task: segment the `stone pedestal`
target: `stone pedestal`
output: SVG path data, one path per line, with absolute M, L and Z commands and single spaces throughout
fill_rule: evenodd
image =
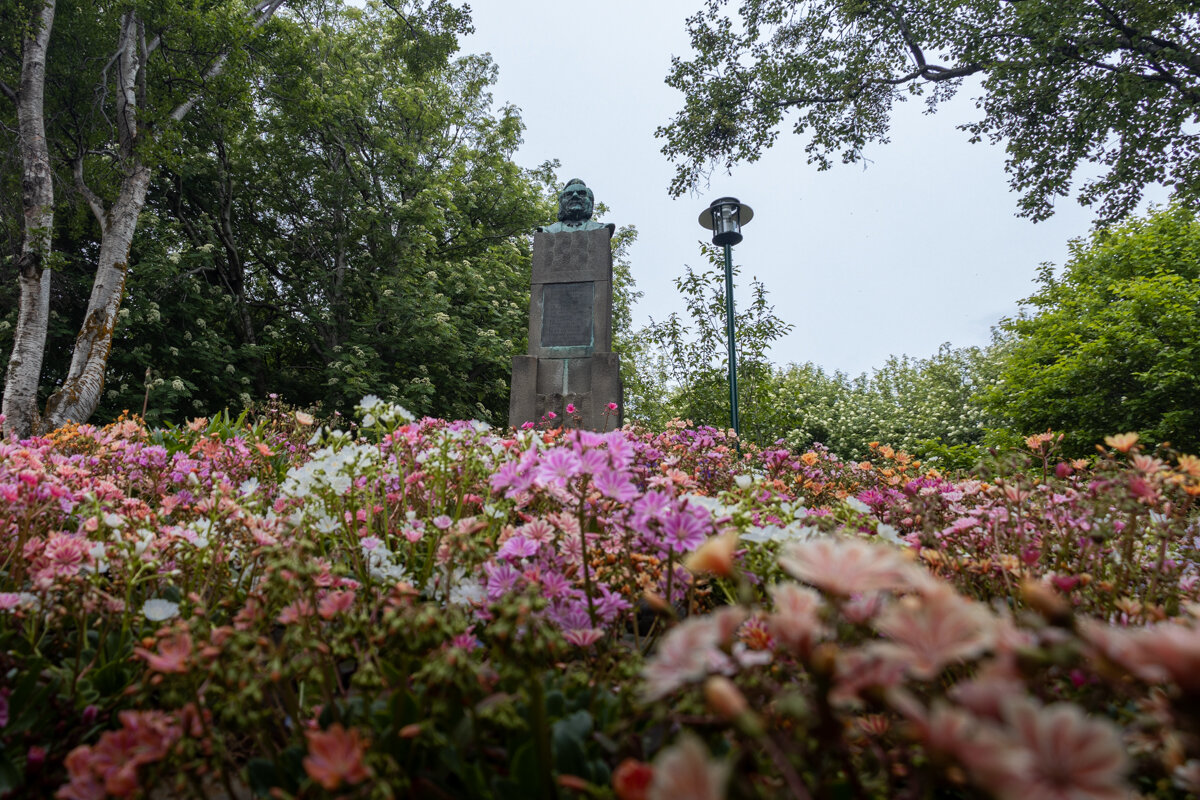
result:
M 566 415 L 566 404 L 573 404 L 583 428 L 598 430 L 620 426 L 623 409 L 623 387 L 619 375 L 619 357 L 611 351 L 612 327 L 612 287 L 611 228 L 604 227 L 596 229 L 535 234 L 533 250 L 528 354 L 514 357 L 509 424 L 518 427 L 527 422 L 539 423 L 550 411 L 557 414 L 556 423 L 575 425 Z M 617 414 L 605 417 L 609 402 L 618 404 Z

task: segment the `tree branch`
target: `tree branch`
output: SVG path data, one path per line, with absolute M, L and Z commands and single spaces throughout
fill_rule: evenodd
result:
M 254 29 L 258 29 L 267 22 L 287 0 L 260 0 L 254 10 L 257 15 L 252 24 Z M 170 117 L 177 122 L 182 120 L 201 99 L 201 91 L 198 90 L 171 112 Z M 209 80 L 220 75 L 223 70 L 230 51 L 224 51 L 218 55 L 211 67 L 202 76 L 201 82 Z
M 72 162 L 73 172 L 76 188 L 84 198 L 98 222 L 103 236 L 107 229 L 107 219 L 101 199 L 90 188 L 85 181 L 83 169 L 84 152 L 79 150 Z
M 15 104 L 18 102 L 18 96 L 16 91 L 4 81 L 0 80 L 0 93 L 3 93 L 9 100 Z

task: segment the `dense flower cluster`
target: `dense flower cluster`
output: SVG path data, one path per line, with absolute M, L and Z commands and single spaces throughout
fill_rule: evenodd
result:
M 160 791 L 172 796 L 452 796 L 519 797 L 614 792 L 620 799 L 741 795 L 809 797 L 820 786 L 863 797 L 915 797 L 949 788 L 967 796 L 1112 797 L 1200 790 L 1200 732 L 1187 708 L 1198 700 L 1200 584 L 1195 498 L 1200 496 L 1200 459 L 1141 449 L 1135 437 L 1113 437 L 1095 463 L 1056 459 L 1054 436 L 1036 436 L 977 475 L 951 478 L 881 444 L 862 462 L 844 462 L 825 449 L 735 448 L 727 433 L 672 423 L 665 431 L 493 430 L 481 423 L 414 419 L 402 409 L 369 397 L 359 406 L 360 424 L 327 424 L 272 406 L 260 420 L 196 420 L 181 428 L 151 431 L 135 421 L 60 430 L 50 437 L 0 443 L 0 771 L 19 793 L 79 800 Z

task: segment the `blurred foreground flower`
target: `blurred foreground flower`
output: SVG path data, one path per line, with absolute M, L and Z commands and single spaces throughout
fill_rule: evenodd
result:
M 304 732 L 308 742 L 308 754 L 302 761 L 307 774 L 327 790 L 335 790 L 343 784 L 354 784 L 366 779 L 370 774 L 369 768 L 362 761 L 367 742 L 362 740 L 357 729 L 352 728 L 348 731 L 339 723 L 335 723 L 326 731 L 312 730 Z

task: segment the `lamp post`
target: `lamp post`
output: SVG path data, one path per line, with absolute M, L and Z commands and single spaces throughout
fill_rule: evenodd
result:
M 738 414 L 738 397 L 736 367 L 735 323 L 733 293 L 731 248 L 742 241 L 741 227 L 753 219 L 753 209 L 732 197 L 724 197 L 713 201 L 700 215 L 699 222 L 701 226 L 713 232 L 712 243 L 724 247 L 725 275 L 726 326 L 728 353 L 730 408 L 730 425 L 740 439 L 740 428 Z

